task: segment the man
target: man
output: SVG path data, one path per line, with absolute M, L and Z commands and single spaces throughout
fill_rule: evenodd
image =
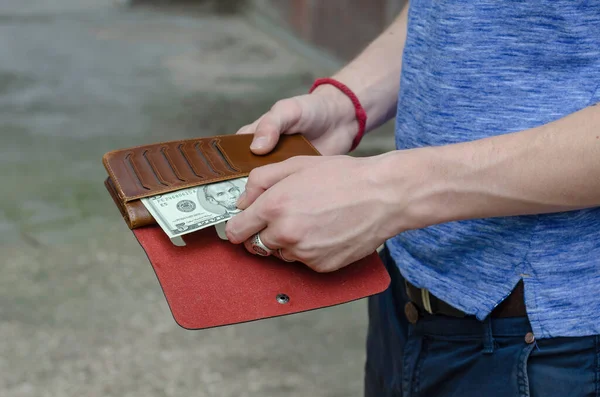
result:
M 396 115 L 396 151 L 364 159 L 345 156 L 357 132 L 358 113 L 346 94 L 333 85 L 321 85 L 310 94 L 282 100 L 258 120 L 238 132 L 255 134 L 251 148 L 257 155 L 272 150 L 280 134 L 304 133 L 325 156 L 318 158 L 296 158 L 252 171 L 238 206 L 246 210 L 229 221 L 226 234 L 232 243 L 240 243 L 259 233 L 261 243 L 320 272 L 334 271 L 386 244 L 382 256 L 393 279 L 389 290 L 370 299 L 365 388 L 366 396 L 537 396 L 578 397 L 600 395 L 600 106 L 592 106 L 600 100 L 600 3 L 563 0 L 522 2 L 413 0 L 395 22 L 354 60 L 333 77 L 354 92 L 367 114 L 366 129 L 371 130 Z
M 214 205 L 224 208 L 226 212 L 234 214 L 240 211 L 236 205 L 237 201 L 241 194 L 240 189 L 230 181 L 223 181 L 225 182 L 216 183 L 203 186 L 204 187 L 197 192 L 203 194 L 206 201 Z M 200 200 L 201 204 L 204 200 Z

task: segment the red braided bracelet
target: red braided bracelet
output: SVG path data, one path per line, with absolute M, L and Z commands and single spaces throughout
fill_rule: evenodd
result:
M 359 128 L 358 132 L 353 141 L 350 152 L 354 150 L 359 144 L 364 135 L 366 126 L 367 116 L 365 111 L 357 97 L 346 85 L 332 78 L 320 78 L 315 81 L 309 91 L 310 94 L 319 86 L 323 84 L 330 84 L 342 91 L 352 102 L 354 106 L 356 118 Z

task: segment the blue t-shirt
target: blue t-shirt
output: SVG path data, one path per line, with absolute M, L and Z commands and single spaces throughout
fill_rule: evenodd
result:
M 547 0 L 527 1 L 503 1 L 411 0 L 407 40 L 405 48 L 396 122 L 396 144 L 399 149 L 444 145 L 524 130 L 551 122 L 600 101 L 600 1 Z M 600 207 L 562 213 L 457 221 L 402 233 L 388 241 L 387 245 L 401 272 L 409 281 L 462 310 L 483 320 L 508 294 L 521 278 L 524 282 L 527 312 L 537 338 L 600 334 Z

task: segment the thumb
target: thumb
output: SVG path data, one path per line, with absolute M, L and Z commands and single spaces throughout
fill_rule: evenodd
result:
M 252 142 L 250 148 L 255 154 L 265 154 L 270 152 L 276 145 L 281 134 L 285 133 L 294 125 L 299 121 L 302 112 L 299 104 L 295 98 L 290 98 L 276 103 L 257 123 L 254 133 L 254 137 Z

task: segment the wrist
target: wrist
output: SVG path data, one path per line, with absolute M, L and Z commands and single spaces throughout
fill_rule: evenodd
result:
M 338 123 L 334 126 L 334 130 L 340 130 L 346 133 L 345 135 L 352 138 L 350 151 L 353 151 L 359 144 L 365 134 L 367 118 L 366 112 L 357 96 L 352 89 L 342 82 L 334 78 L 322 78 L 315 81 L 309 92 L 313 93 L 320 88 L 323 87 L 321 91 L 333 99 L 331 102 L 332 108 L 331 110 L 335 116 L 334 118 Z M 350 125 L 354 125 L 354 129 L 350 129 Z
M 400 150 L 391 152 L 381 155 L 373 173 L 379 179 L 380 193 L 389 209 L 384 229 L 388 238 L 407 230 L 419 229 L 447 221 L 446 204 L 450 198 L 452 190 L 450 186 L 448 168 L 436 152 L 436 148 L 417 148 L 419 149 Z
M 342 92 L 334 86 L 328 84 L 324 84 L 315 88 L 311 94 L 322 98 L 325 107 L 327 107 L 328 113 L 332 115 L 332 122 L 338 126 L 352 127 L 356 124 L 354 107 L 352 101 Z

